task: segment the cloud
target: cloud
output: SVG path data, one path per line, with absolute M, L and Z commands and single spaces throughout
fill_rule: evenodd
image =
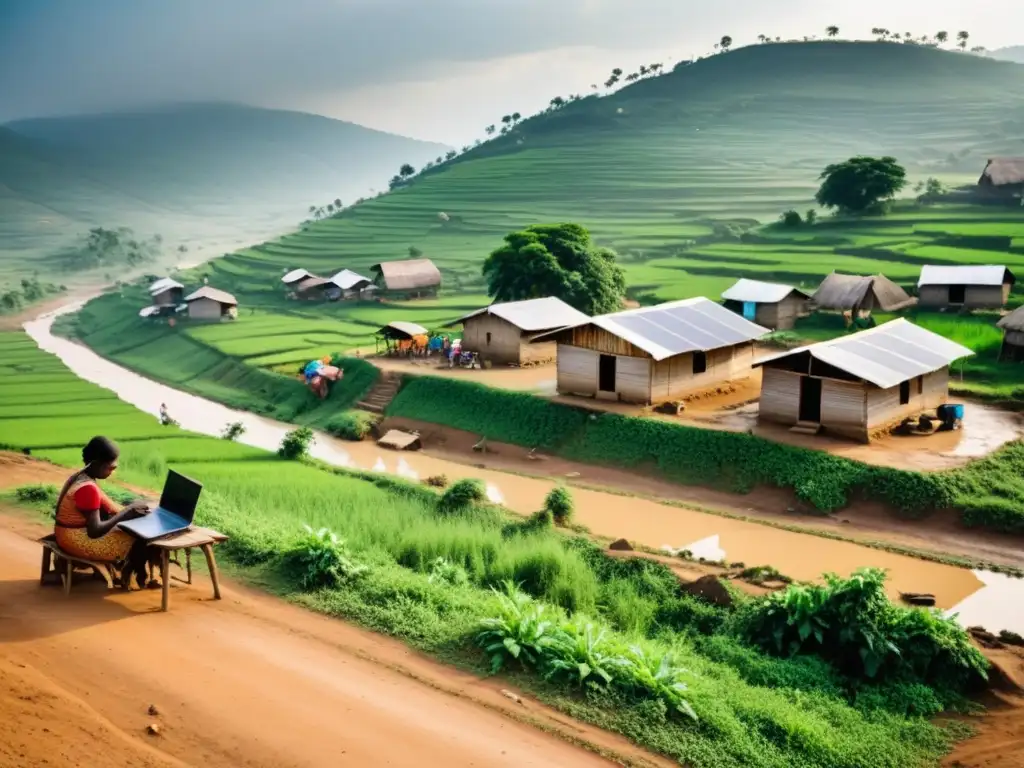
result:
M 475 120 L 496 110 L 502 89 L 511 89 L 504 103 L 541 104 L 564 88 L 584 88 L 618 57 L 647 61 L 705 53 L 725 33 L 741 45 L 761 33 L 789 37 L 820 32 L 826 24 L 839 24 L 844 34 L 865 33 L 878 24 L 919 33 L 970 28 L 973 40 L 990 47 L 1011 43 L 1012 30 L 1024 28 L 1024 10 L 1004 0 L 863 0 L 857 4 L 824 0 L 720 0 L 712 4 L 698 0 L 359 0 L 0 0 L 0 121 L 43 114 L 94 111 L 176 101 L 228 100 L 275 106 L 305 105 L 371 116 L 374 95 L 387 102 L 377 106 L 388 126 L 401 125 L 400 108 L 408 115 L 403 132 L 412 134 L 427 114 L 438 132 L 458 132 L 460 114 Z M 600 71 L 585 76 L 579 70 L 590 62 Z M 466 84 L 481 104 L 467 103 Z

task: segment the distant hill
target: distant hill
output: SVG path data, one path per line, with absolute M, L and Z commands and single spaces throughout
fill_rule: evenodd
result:
M 894 155 L 909 168 L 912 183 L 933 175 L 953 184 L 975 182 L 990 155 L 1024 153 L 1024 66 L 969 54 L 905 44 L 837 42 L 762 44 L 716 55 L 640 81 L 605 97 L 589 96 L 524 121 L 513 130 L 413 179 L 409 185 L 286 238 L 216 263 L 227 272 L 273 270 L 296 266 L 323 271 L 347 266 L 358 269 L 385 258 L 401 258 L 411 246 L 438 260 L 448 285 L 479 292 L 481 259 L 512 229 L 540 221 L 571 220 L 589 226 L 601 243 L 615 248 L 630 267 L 630 282 L 655 284 L 665 272 L 646 268 L 649 259 L 677 256 L 697 239 L 732 237 L 755 220 L 772 221 L 788 208 L 810 209 L 822 167 L 857 154 Z
M 988 55 L 996 59 L 1020 63 L 1024 63 L 1024 45 L 1017 45 L 991 51 Z
M 197 104 L 133 112 L 26 120 L 0 127 L 0 261 L 12 262 L 27 254 L 43 252 L 92 225 L 131 226 L 145 233 L 161 233 L 170 244 L 180 238 L 194 244 L 213 237 L 234 244 L 298 224 L 311 204 L 323 205 L 339 197 L 345 204 L 375 188 L 383 188 L 402 162 L 418 163 L 442 153 L 446 148 L 311 114 L 231 105 Z

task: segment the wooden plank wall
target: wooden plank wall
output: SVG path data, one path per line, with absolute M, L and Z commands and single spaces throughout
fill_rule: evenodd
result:
M 468 319 L 464 324 L 462 339 L 463 348 L 479 354 L 484 358 L 499 364 L 520 364 L 520 346 L 522 337 L 520 329 L 503 319 L 494 315 L 484 314 Z M 487 337 L 488 333 L 492 334 L 489 343 Z
M 867 424 L 869 430 L 874 431 L 898 422 L 907 417 L 917 415 L 923 411 L 933 409 L 948 400 L 949 369 L 947 367 L 920 377 L 920 386 L 917 379 L 911 380 L 910 401 L 905 405 L 899 405 L 900 386 L 884 389 L 869 385 L 868 390 L 868 401 Z
M 693 353 L 687 353 L 668 358 L 654 363 L 651 383 L 650 400 L 655 403 L 673 399 L 687 393 L 695 392 L 705 388 L 710 388 L 730 380 L 745 378 L 751 374 L 754 357 L 754 347 L 752 343 L 708 351 L 707 356 L 707 370 L 701 374 L 693 375 Z

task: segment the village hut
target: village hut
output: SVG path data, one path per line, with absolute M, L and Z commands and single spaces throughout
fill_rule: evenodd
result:
M 1015 362 L 1024 362 L 1024 305 L 1000 319 L 997 324 L 1003 331 L 1004 335 L 1000 353 L 1000 360 Z
M 391 353 L 409 345 L 414 338 L 427 336 L 429 332 L 427 328 L 411 322 L 403 321 L 394 321 L 378 329 L 375 334 L 376 348 L 379 354 L 382 341 L 387 352 Z
M 750 375 L 754 356 L 754 340 L 768 333 L 768 329 L 753 323 L 704 296 L 597 316 L 539 338 L 557 341 L 557 389 L 560 394 L 572 394 L 633 403 L 650 404 L 672 400 L 684 394 L 709 389 L 733 379 L 740 379 Z
M 208 286 L 204 286 L 186 297 L 184 301 L 188 308 L 188 314 L 189 318 L 208 320 L 227 318 L 233 319 L 237 317 L 237 301 L 234 296 L 224 291 Z
M 537 337 L 552 331 L 588 321 L 589 317 L 554 296 L 513 302 L 497 303 L 465 315 L 447 326 L 463 325 L 462 349 L 479 354 L 484 359 L 500 364 L 520 365 L 550 362 L 556 358 L 556 342 L 550 339 L 535 341 Z
M 954 361 L 974 354 L 971 350 L 903 319 L 896 319 L 873 328 L 760 359 L 754 365 L 763 369 L 758 421 L 782 424 L 804 433 L 826 432 L 865 442 L 876 431 L 944 403 L 948 397 L 949 366 Z
M 847 312 L 869 312 L 873 311 L 892 312 L 912 306 L 916 303 L 916 299 L 912 297 L 902 288 L 881 274 L 869 276 L 848 275 L 833 272 L 823 280 L 812 298 L 812 304 L 815 308 Z
M 997 309 L 1005 306 L 1016 277 L 1003 265 L 944 266 L 923 265 L 918 283 L 919 306 L 931 309 Z
M 298 268 L 300 269 L 294 269 L 284 274 L 281 280 L 287 286 L 292 287 L 304 280 L 311 277 L 316 277 L 316 276 L 304 269 Z
M 398 261 L 384 262 L 375 265 L 370 269 L 374 274 L 374 282 L 379 289 L 391 295 L 414 296 L 423 296 L 436 295 L 442 281 L 441 275 L 438 269 L 430 259 L 411 259 Z
M 331 277 L 330 281 L 340 293 L 340 297 L 347 299 L 364 297 L 372 293 L 376 288 L 371 280 L 353 271 L 347 269 L 343 269 Z
M 149 288 L 149 292 L 152 304 L 157 307 L 174 307 L 182 303 L 183 297 L 184 286 L 176 281 L 168 277 L 164 277 L 154 282 Z
M 988 195 L 1011 198 L 1021 196 L 1024 192 L 1024 157 L 998 157 L 989 159 L 978 182 L 979 189 Z
M 296 297 L 303 300 L 317 300 L 336 299 L 340 297 L 340 292 L 330 279 L 316 276 L 309 276 L 294 284 L 293 289 Z
M 806 292 L 789 285 L 741 278 L 721 295 L 726 308 L 741 315 L 748 320 L 771 329 L 780 330 L 792 329 L 798 317 L 806 313 L 809 309 L 810 297 Z

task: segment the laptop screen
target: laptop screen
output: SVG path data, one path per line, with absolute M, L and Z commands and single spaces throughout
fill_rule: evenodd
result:
M 201 484 L 173 470 L 169 470 L 159 504 L 161 508 L 178 516 L 189 522 L 193 520 L 197 503 L 202 489 Z

